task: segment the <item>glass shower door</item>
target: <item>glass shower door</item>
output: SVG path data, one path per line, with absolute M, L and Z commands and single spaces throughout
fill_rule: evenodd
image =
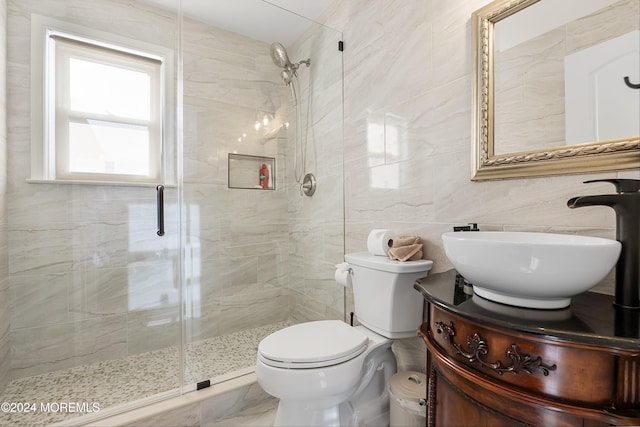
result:
M 237 21 L 232 29 L 201 14 L 194 20 L 190 7 L 200 4 L 192 0 L 183 0 L 184 126 L 184 229 L 185 259 L 184 362 L 186 389 L 195 389 L 197 383 L 208 380 L 214 384 L 254 371 L 258 342 L 269 334 L 297 322 L 325 318 L 342 319 L 344 315 L 344 288 L 336 286 L 334 279 L 335 265 L 343 261 L 344 233 L 342 155 L 342 57 L 338 47 L 341 33 L 260 0 L 253 1 L 243 14 L 272 27 L 263 38 L 258 40 L 248 24 L 244 32 Z M 281 70 L 272 59 L 269 46 L 276 41 L 284 43 L 294 63 L 310 57 L 310 67 L 300 66 L 297 99 L 292 99 L 292 87 L 284 84 Z M 296 134 L 303 134 L 308 142 L 306 165 L 322 184 L 312 198 L 303 195 L 295 179 Z M 300 30 L 296 36 L 287 40 L 274 40 L 283 21 Z M 210 3 L 210 18 L 216 18 L 216 8 L 222 9 L 224 1 Z M 275 15 L 279 18 L 267 21 L 262 18 Z M 296 104 L 301 106 L 301 114 L 296 114 Z M 300 115 L 305 124 L 295 123 Z
M 25 425 L 45 425 L 85 415 L 100 417 L 115 409 L 135 406 L 180 392 L 181 296 L 181 266 L 178 155 L 178 133 L 176 129 L 176 89 L 179 24 L 177 7 L 167 10 L 141 2 L 92 1 L 90 6 L 74 0 L 30 2 L 8 0 L 8 11 L 7 86 L 13 88 L 7 110 L 8 145 L 6 178 L 8 293 L 12 310 L 7 327 L 11 352 L 8 361 L 2 360 L 10 381 L 0 385 L 0 402 L 33 402 L 34 411 L 0 412 L 0 426 Z M 37 41 L 36 21 L 58 28 L 56 43 L 62 31 L 72 46 L 100 56 L 100 49 L 109 49 L 114 62 L 125 61 L 154 46 L 168 53 L 163 73 L 171 84 L 163 87 L 163 141 L 162 160 L 163 175 L 149 183 L 96 180 L 62 180 L 55 176 L 33 177 L 32 127 L 38 126 L 28 120 L 31 94 L 37 90 L 28 77 L 44 60 L 25 54 Z M 69 119 L 69 133 L 76 132 L 80 146 L 71 146 L 70 150 L 87 149 L 87 161 L 107 158 L 110 153 L 101 143 L 117 148 L 127 158 L 138 159 L 139 150 L 122 135 L 101 139 L 115 128 L 140 131 L 144 125 L 138 108 L 135 123 L 113 125 L 107 114 L 127 116 L 123 113 L 95 111 L 97 103 L 82 107 L 86 117 Z M 104 89 L 110 94 L 129 95 L 116 80 L 86 86 L 83 91 Z M 157 184 L 164 184 L 164 236 L 158 236 Z M 88 40 L 104 40 L 131 50 L 124 53 L 106 44 L 92 50 Z M 106 174 L 118 168 L 108 158 L 103 163 Z M 142 69 L 157 59 L 142 58 Z M 86 167 L 69 162 L 70 172 Z M 69 115 L 78 113 L 78 106 L 71 108 Z M 72 75 L 69 85 L 73 88 L 76 81 Z M 74 52 L 69 62 L 79 60 Z M 86 55 L 81 60 L 92 66 Z

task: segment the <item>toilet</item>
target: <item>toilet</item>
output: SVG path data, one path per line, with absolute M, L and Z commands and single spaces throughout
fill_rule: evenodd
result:
M 423 299 L 413 287 L 414 281 L 427 275 L 433 263 L 428 260 L 402 262 L 364 252 L 344 255 L 349 266 L 354 295 L 355 313 L 360 325 L 353 327 L 342 321 L 330 320 L 307 322 L 284 328 L 263 339 L 258 346 L 256 369 L 257 381 L 265 391 L 279 400 L 274 426 L 334 426 L 389 425 L 389 398 L 387 387 L 390 377 L 397 372 L 397 360 L 391 349 L 392 340 L 416 336 L 422 320 Z

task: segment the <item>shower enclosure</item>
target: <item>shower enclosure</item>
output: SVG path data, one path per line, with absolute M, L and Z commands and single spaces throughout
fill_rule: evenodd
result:
M 20 424 L 43 425 L 82 416 L 100 416 L 195 390 L 198 383 L 217 383 L 253 371 L 256 344 L 264 336 L 288 324 L 317 319 L 344 318 L 344 290 L 333 282 L 334 265 L 343 260 L 342 58 L 338 48 L 340 33 L 258 0 L 254 11 L 259 14 L 263 8 L 303 21 L 299 32 L 289 41 L 258 39 L 224 27 L 190 10 L 190 0 L 97 1 L 61 0 L 38 2 L 7 0 L 7 166 L 4 181 L 4 276 L 0 282 L 0 394 L 4 402 L 35 402 L 37 411 L 0 412 L 0 426 Z M 32 74 L 39 61 L 24 52 L 33 52 L 36 18 L 70 25 L 71 31 L 88 27 L 100 34 L 114 34 L 117 41 L 133 40 L 173 52 L 173 62 L 165 61 L 167 76 L 174 75 L 164 100 L 163 179 L 147 184 L 63 181 L 33 177 L 33 119 L 35 81 Z M 290 94 L 270 56 L 271 42 L 282 42 L 292 58 L 311 58 L 312 66 L 299 73 L 301 112 L 299 121 Z M 306 136 L 306 167 L 320 182 L 313 197 L 305 197 L 294 177 L 294 150 L 297 133 Z M 164 236 L 158 236 L 156 184 L 164 184 Z M 271 166 L 272 187 L 260 186 L 261 165 Z M 230 188 L 229 179 L 234 173 L 247 181 L 245 188 Z M 60 402 L 76 402 L 78 411 L 60 410 Z M 230 153 L 241 162 L 229 161 Z

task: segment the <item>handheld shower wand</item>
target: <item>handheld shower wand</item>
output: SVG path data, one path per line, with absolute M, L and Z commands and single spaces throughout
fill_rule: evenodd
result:
M 301 127 L 301 115 L 300 111 L 301 107 L 298 102 L 299 84 L 297 77 L 297 72 L 301 65 L 305 65 L 309 68 L 311 63 L 310 58 L 293 63 L 291 61 L 284 46 L 281 43 L 275 42 L 270 45 L 271 58 L 275 65 L 281 68 L 280 76 L 285 85 L 290 88 L 291 96 L 293 105 L 296 111 L 296 129 L 294 163 L 294 176 L 300 187 L 301 192 L 310 197 L 315 191 L 315 177 L 311 174 L 306 174 L 306 140 L 303 139 L 303 135 Z M 295 88 L 297 83 L 298 89 Z

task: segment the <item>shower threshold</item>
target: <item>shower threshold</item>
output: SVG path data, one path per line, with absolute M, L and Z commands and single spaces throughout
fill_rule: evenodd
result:
M 127 404 L 178 389 L 180 385 L 180 374 L 177 369 L 180 357 L 178 347 L 171 347 L 134 355 L 121 359 L 103 361 L 38 375 L 17 379 L 9 383 L 0 397 L 0 402 L 21 403 L 20 411 L 0 411 L 0 427 L 30 426 L 43 426 L 60 422 L 89 413 L 97 413 L 113 406 Z M 246 373 L 248 367 L 255 367 L 257 345 L 262 338 L 292 323 L 285 321 L 188 344 L 184 355 L 185 373 L 185 384 L 190 385 L 207 379 L 234 378 L 233 372 Z

